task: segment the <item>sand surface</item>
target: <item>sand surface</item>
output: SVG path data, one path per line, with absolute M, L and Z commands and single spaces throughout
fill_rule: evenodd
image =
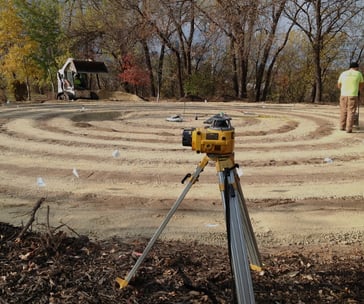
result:
M 242 171 L 241 184 L 259 246 L 273 248 L 277 246 L 331 243 L 348 245 L 363 242 L 364 222 L 364 125 L 350 134 L 338 130 L 339 112 L 338 106 L 326 105 L 246 103 L 240 102 L 218 103 L 160 102 L 77 101 L 69 103 L 50 102 L 41 104 L 9 105 L 0 107 L 0 209 L 0 221 L 20 225 L 28 220 L 30 212 L 39 198 L 46 197 L 46 201 L 37 213 L 36 224 L 44 225 L 49 221 L 52 226 L 65 224 L 79 233 L 96 238 L 123 237 L 151 237 L 186 186 L 180 182 L 187 173 L 193 173 L 203 156 L 181 145 L 182 129 L 189 127 L 202 127 L 204 120 L 220 112 L 230 115 L 236 132 L 235 161 Z M 226 244 L 226 227 L 214 161 L 207 165 L 198 182 L 193 186 L 164 230 L 161 238 L 169 239 L 194 240 L 211 244 Z M 183 115 L 183 122 L 170 122 L 165 119 L 176 114 Z

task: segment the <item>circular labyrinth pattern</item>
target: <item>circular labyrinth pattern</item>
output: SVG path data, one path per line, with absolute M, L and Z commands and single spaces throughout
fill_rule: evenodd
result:
M 254 221 L 255 210 L 296 204 L 300 201 L 314 199 L 318 205 L 321 201 L 335 198 L 342 202 L 348 200 L 362 202 L 364 185 L 364 134 L 360 129 L 350 135 L 338 130 L 338 107 L 318 105 L 283 105 L 240 103 L 86 103 L 27 105 L 1 108 L 0 115 L 1 128 L 0 141 L 1 150 L 0 167 L 2 178 L 0 182 L 2 217 L 3 222 L 10 216 L 13 221 L 25 220 L 21 216 L 41 197 L 45 197 L 56 220 L 86 232 L 107 235 L 121 232 L 125 234 L 142 234 L 148 226 L 152 230 L 185 187 L 181 182 L 186 173 L 193 172 L 203 156 L 182 145 L 182 129 L 190 127 L 202 127 L 204 120 L 222 111 L 232 117 L 232 123 L 235 129 L 235 160 L 242 170 L 241 182 L 248 205 L 252 210 L 254 226 L 259 229 L 259 221 Z M 215 166 L 212 161 L 200 176 L 199 181 L 192 188 L 181 207 L 181 213 L 174 216 L 174 224 L 181 233 L 197 231 L 203 226 L 224 226 Z M 176 114 L 182 115 L 184 122 L 170 122 L 165 119 Z M 188 217 L 187 226 L 182 223 Z

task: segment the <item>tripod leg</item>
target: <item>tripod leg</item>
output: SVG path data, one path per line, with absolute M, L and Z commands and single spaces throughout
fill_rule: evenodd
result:
M 234 185 L 236 185 L 235 191 L 237 196 L 240 207 L 241 217 L 243 221 L 244 235 L 245 239 L 247 243 L 248 254 L 250 259 L 250 263 L 262 267 L 261 259 L 256 240 L 252 225 L 250 220 L 249 215 L 246 204 L 241 187 L 240 180 L 235 167 L 233 170 Z
M 235 183 L 234 174 L 231 169 L 227 169 L 226 172 L 219 172 L 220 187 L 222 188 L 222 202 L 223 200 L 226 216 L 226 222 L 228 238 L 230 259 L 235 286 L 235 297 L 238 304 L 251 304 L 255 303 L 253 285 L 251 277 L 249 260 L 245 242 L 243 225 L 244 227 L 241 207 L 238 194 L 235 190 L 233 184 Z M 220 186 L 222 181 L 224 186 Z
M 206 155 L 201 161 L 197 167 L 193 175 L 191 176 L 189 181 L 185 188 L 179 197 L 172 206 L 170 210 L 163 221 L 158 228 L 150 240 L 143 252 L 141 256 L 140 256 L 131 270 L 125 278 L 126 279 L 116 278 L 116 282 L 120 284 L 120 288 L 123 288 L 127 286 L 141 264 L 166 226 L 176 211 L 178 207 L 192 186 L 197 180 L 200 174 L 208 163 L 209 159 Z
M 216 168 L 219 174 L 219 178 L 220 188 L 222 199 L 224 203 L 225 197 L 225 188 L 224 184 L 225 174 L 225 170 L 228 170 L 229 182 L 233 190 L 234 196 L 234 201 L 237 197 L 237 203 L 240 207 L 239 208 L 239 215 L 242 220 L 242 230 L 245 240 L 247 244 L 248 254 L 251 264 L 261 266 L 261 261 L 259 252 L 257 244 L 252 226 L 244 197 L 234 161 L 233 156 L 232 157 L 217 159 L 216 162 Z

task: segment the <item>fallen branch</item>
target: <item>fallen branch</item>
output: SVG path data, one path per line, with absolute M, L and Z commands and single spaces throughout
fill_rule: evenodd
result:
M 32 224 L 33 223 L 35 219 L 35 215 L 37 211 L 40 207 L 41 205 L 46 199 L 47 198 L 43 197 L 39 199 L 33 208 L 31 212 L 31 216 L 27 223 L 23 228 L 16 238 L 16 242 L 19 242 L 25 233 Z
M 62 225 L 57 227 L 57 229 L 58 229 L 63 226 L 67 227 L 68 229 L 76 235 L 78 236 L 76 237 L 80 237 L 82 236 L 78 233 L 72 228 L 66 224 L 63 223 Z

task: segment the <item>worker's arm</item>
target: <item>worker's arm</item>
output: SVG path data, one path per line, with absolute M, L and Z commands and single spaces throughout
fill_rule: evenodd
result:
M 364 88 L 364 82 L 361 82 L 359 85 L 359 91 L 361 91 L 362 92 Z
M 362 101 L 364 94 L 364 82 L 359 84 L 358 100 L 359 106 L 362 102 Z

